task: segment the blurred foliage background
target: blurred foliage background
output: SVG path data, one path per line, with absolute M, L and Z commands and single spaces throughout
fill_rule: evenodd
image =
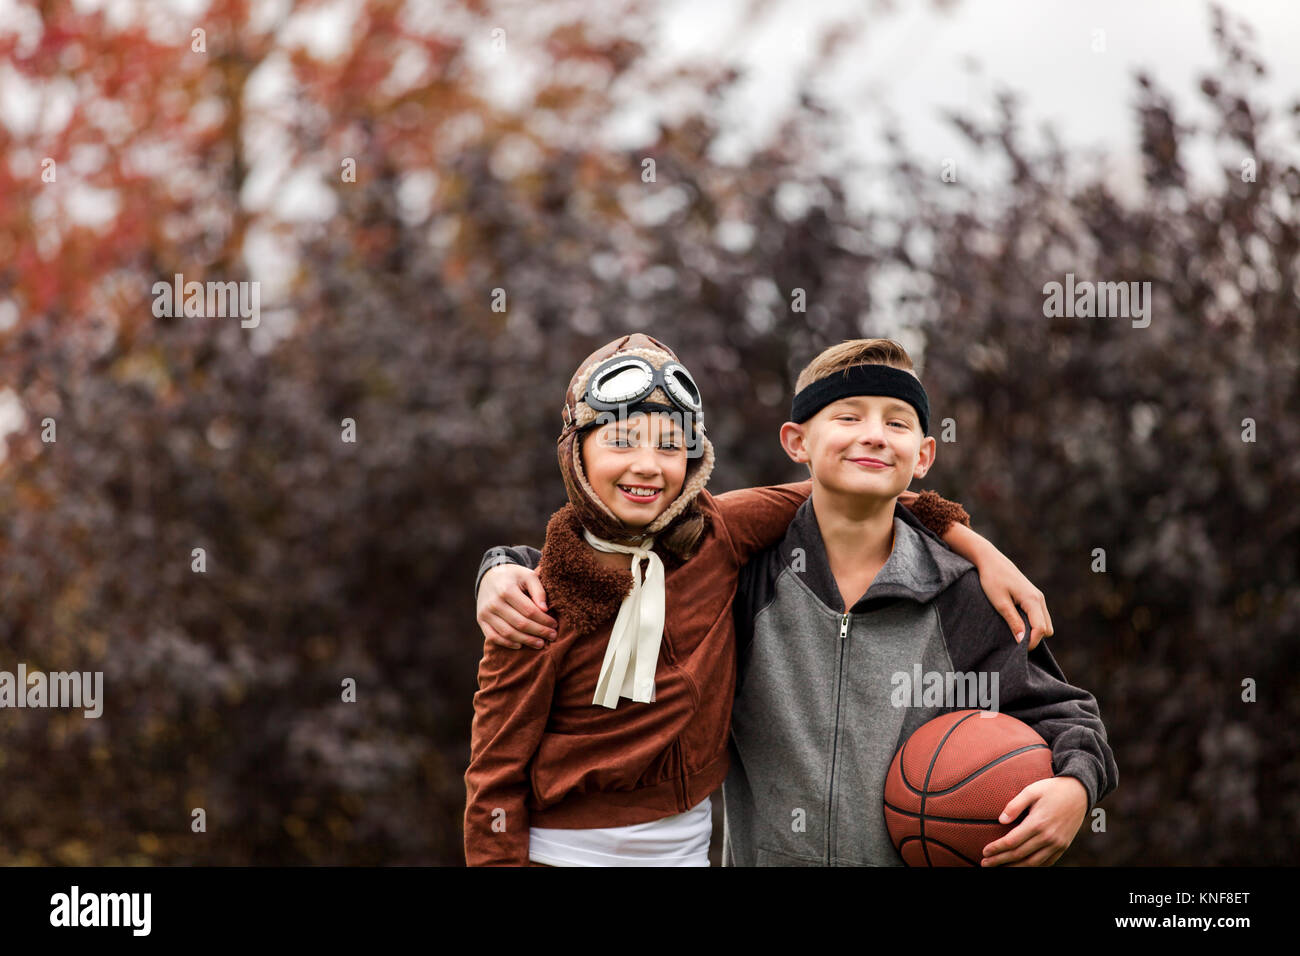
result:
M 721 99 L 738 75 L 719 63 L 656 73 L 645 62 L 646 9 L 629 2 L 532 26 L 527 3 L 367 1 L 335 56 L 282 42 L 284 18 L 238 0 L 215 0 L 200 17 L 127 24 L 65 4 L 19 3 L 24 16 L 0 27 L 0 64 L 31 88 L 73 102 L 68 123 L 0 130 L 0 382 L 12 420 L 0 472 L 0 669 L 104 671 L 106 707 L 99 721 L 68 711 L 0 710 L 0 864 L 457 864 L 479 634 L 471 592 L 480 553 L 493 543 L 535 543 L 564 496 L 553 452 L 564 388 L 578 360 L 619 333 L 643 329 L 673 346 L 703 384 L 719 460 L 712 491 L 800 478 L 775 441 L 798 369 L 831 342 L 895 331 L 918 355 L 937 416 L 957 423 L 924 485 L 962 502 L 984 532 L 1046 593 L 1057 631 L 1050 645 L 1068 676 L 1098 696 L 1122 773 L 1102 834 L 1081 830 L 1065 864 L 1291 863 L 1300 833 L 1300 555 L 1299 178 L 1295 134 L 1266 138 L 1255 86 L 1266 73 L 1239 24 L 1215 13 L 1219 67 L 1199 88 L 1217 123 L 1187 124 L 1155 77 L 1139 77 L 1125 122 L 1139 124 L 1146 184 L 1137 198 L 1117 195 L 1098 172 L 1060 145 L 1027 146 L 1014 96 L 1001 97 L 987 119 L 953 118 L 1001 178 L 995 189 L 941 181 L 939 161 L 889 137 L 889 207 L 856 210 L 845 186 L 864 170 L 821 163 L 839 137 L 837 111 L 806 96 L 743 166 L 715 160 Z M 151 287 L 179 272 L 189 281 L 262 279 L 262 324 L 245 330 L 237 318 L 154 318 Z M 1081 279 L 1152 282 L 1153 321 L 1043 317 L 1043 286 L 1070 271 Z M 628 86 L 653 97 L 687 86 L 702 96 L 636 151 L 605 148 L 593 133 Z M 541 78 L 513 107 L 483 95 L 483 75 L 513 69 L 527 55 Z M 255 172 L 267 156 L 282 176 L 315 172 L 314 218 L 276 209 L 287 180 Z M 1188 185 L 1185 151 L 1198 138 L 1223 154 L 1223 180 L 1208 190 Z M 78 211 L 77 192 L 111 198 L 111 212 L 90 222 Z M 271 73 L 287 79 L 274 97 L 257 92 Z M 345 677 L 358 682 L 357 703 L 339 701 Z M 206 809 L 207 833 L 190 831 L 193 808 Z M 1242 702 L 1243 679 L 1258 682 L 1258 703 Z M 1106 549 L 1107 573 L 1092 572 L 1093 548 Z M 190 570 L 195 547 L 207 551 L 206 573 Z M 341 441 L 342 419 L 356 421 L 356 443 Z M 43 419 L 57 423 L 57 442 L 41 441 Z M 1242 181 L 1241 158 L 1255 159 L 1255 181 Z

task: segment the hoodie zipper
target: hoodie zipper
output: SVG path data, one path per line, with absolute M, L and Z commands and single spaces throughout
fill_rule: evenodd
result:
M 833 810 L 836 755 L 838 747 L 839 721 L 841 705 L 843 670 L 843 662 L 850 621 L 850 613 L 846 612 L 841 616 L 837 668 L 837 681 L 836 685 L 834 731 L 832 741 L 830 780 L 828 787 L 826 822 L 826 865 L 832 865 L 832 831 L 834 824 Z

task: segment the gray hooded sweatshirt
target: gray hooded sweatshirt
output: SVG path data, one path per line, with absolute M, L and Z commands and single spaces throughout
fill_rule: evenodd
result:
M 1001 710 L 1029 724 L 1050 744 L 1054 774 L 1076 776 L 1087 790 L 1089 809 L 1117 785 L 1117 769 L 1093 695 L 1069 684 L 1044 643 L 1029 653 L 1026 641 L 1017 643 L 983 592 L 975 566 L 951 551 L 903 507 L 895 506 L 893 552 L 865 594 L 847 612 L 830 569 L 811 498 L 800 507 L 783 541 L 754 557 L 742 571 L 734 612 L 739 646 L 737 692 L 733 711 L 731 769 L 725 783 L 724 865 L 903 865 L 889 837 L 882 808 L 886 775 L 895 753 L 914 730 L 941 713 L 968 708 Z M 952 694 L 940 699 L 939 682 Z

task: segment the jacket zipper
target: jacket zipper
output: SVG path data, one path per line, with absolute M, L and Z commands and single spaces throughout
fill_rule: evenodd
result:
M 839 650 L 837 660 L 837 678 L 835 700 L 835 716 L 832 743 L 830 780 L 828 787 L 826 826 L 826 865 L 832 865 L 832 831 L 834 824 L 833 810 L 836 755 L 838 747 L 838 739 L 840 707 L 842 693 L 843 661 L 850 620 L 850 614 L 846 612 L 841 616 Z

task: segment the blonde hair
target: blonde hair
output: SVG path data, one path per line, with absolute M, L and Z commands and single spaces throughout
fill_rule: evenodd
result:
M 830 375 L 858 365 L 869 364 L 880 364 L 908 372 L 919 380 L 910 357 L 902 345 L 892 339 L 874 338 L 848 340 L 827 348 L 813 359 L 800 373 L 795 383 L 795 393 L 799 392 L 809 385 Z

